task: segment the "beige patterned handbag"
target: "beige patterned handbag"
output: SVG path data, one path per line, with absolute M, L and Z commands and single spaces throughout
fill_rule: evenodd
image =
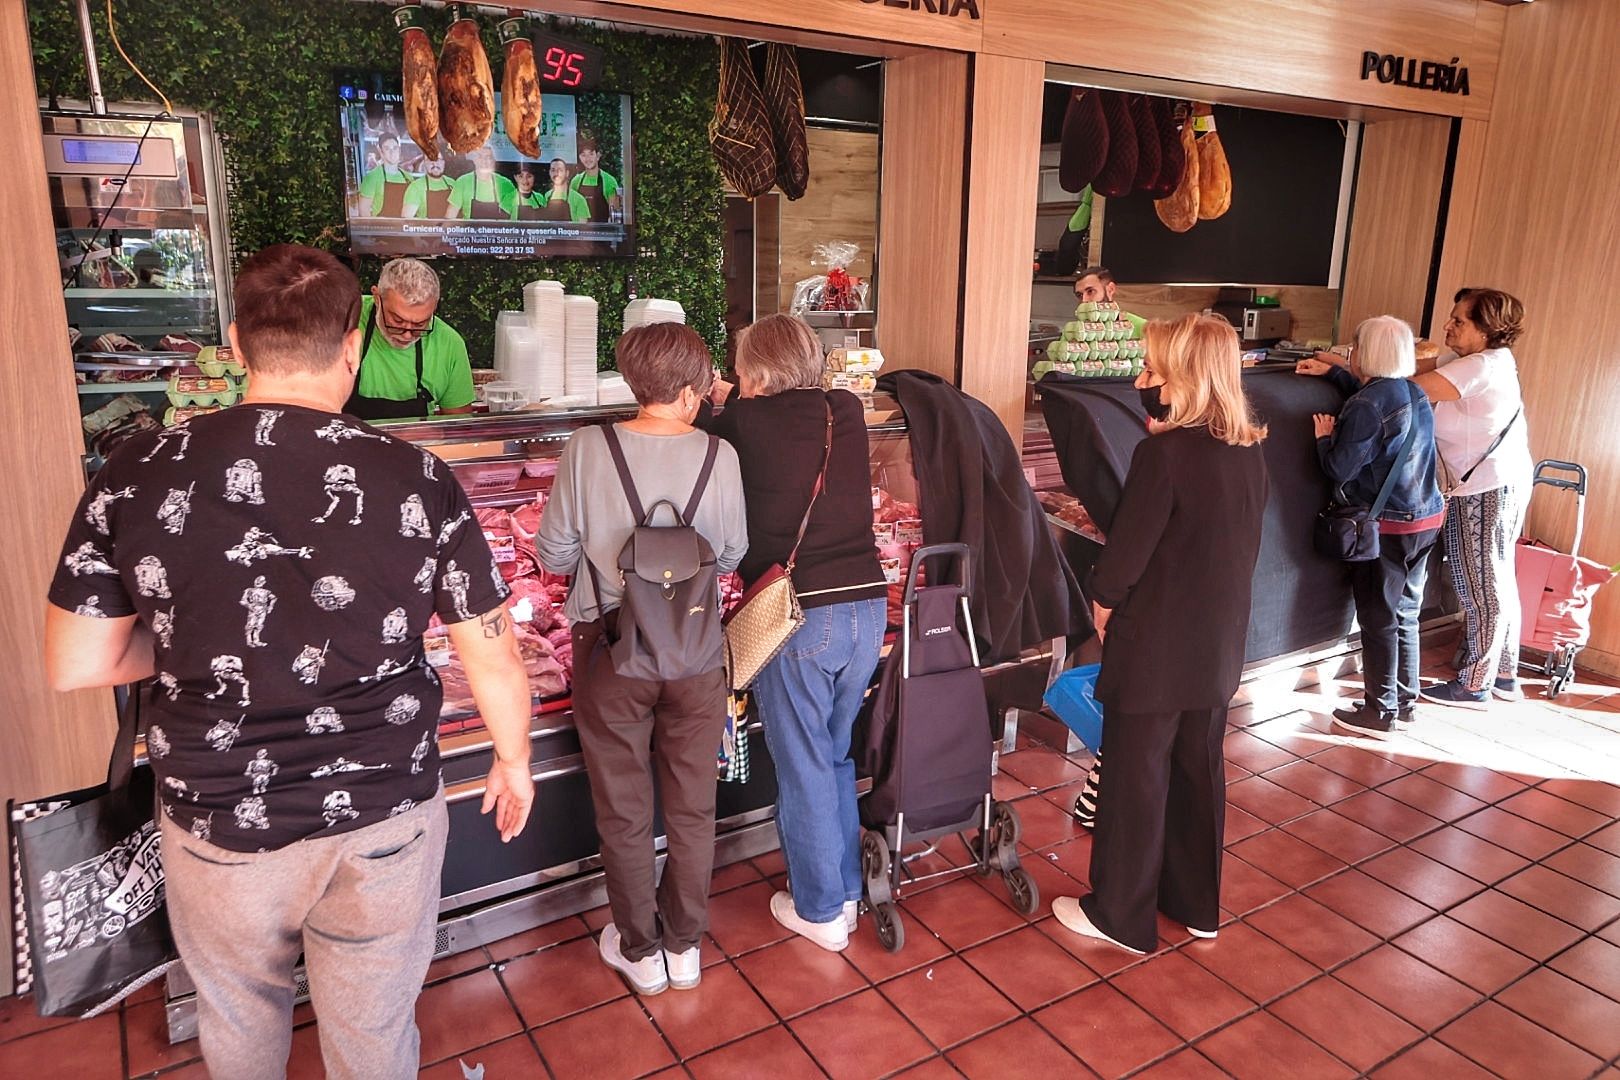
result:
M 817 478 L 793 548 L 784 564 L 773 565 L 748 588 L 724 621 L 726 667 L 731 688 L 735 691 L 747 690 L 762 671 L 782 650 L 805 621 L 792 578 L 798 552 L 803 542 L 814 506 L 825 485 L 830 458 L 833 432 L 833 415 L 829 401 L 827 405 L 826 446 L 822 468 Z

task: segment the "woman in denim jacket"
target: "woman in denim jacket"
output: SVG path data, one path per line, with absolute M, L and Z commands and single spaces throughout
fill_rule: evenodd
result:
M 1349 505 L 1371 506 L 1392 469 L 1409 429 L 1415 429 L 1415 440 L 1379 517 L 1380 555 L 1376 560 L 1350 563 L 1351 585 L 1361 632 L 1365 699 L 1353 708 L 1334 711 L 1334 726 L 1380 739 L 1388 736 L 1399 723 L 1410 723 L 1419 689 L 1419 619 L 1429 556 L 1444 520 L 1444 502 L 1437 483 L 1433 412 L 1426 396 L 1408 381 L 1415 371 L 1414 339 L 1408 324 L 1388 315 L 1363 320 L 1355 332 L 1347 369 L 1318 359 L 1301 361 L 1296 370 L 1302 374 L 1325 377 L 1348 396 L 1337 417 L 1320 413 L 1313 418 L 1321 467 Z

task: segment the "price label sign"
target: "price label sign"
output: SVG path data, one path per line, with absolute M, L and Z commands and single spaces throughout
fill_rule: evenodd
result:
M 542 89 L 577 91 L 594 89 L 600 84 L 603 65 L 603 52 L 596 47 L 573 41 L 551 34 L 537 31 L 532 36 L 539 79 Z

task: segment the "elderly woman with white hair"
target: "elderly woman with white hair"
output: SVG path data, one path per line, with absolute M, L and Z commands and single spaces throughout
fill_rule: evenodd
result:
M 870 461 L 864 409 L 853 393 L 822 390 L 824 355 L 814 331 L 798 317 L 778 314 L 761 319 L 741 333 L 734 363 L 740 386 L 720 385 L 716 399 L 730 398 L 711 429 L 737 448 L 747 506 L 748 552 L 738 569 L 746 586 L 755 583 L 774 565 L 791 563 L 793 581 L 806 620 L 781 653 L 760 673 L 752 689 L 778 778 L 777 826 L 792 888 L 772 896 L 771 913 L 781 924 L 831 952 L 846 948 L 862 891 L 855 768 L 849 752 L 855 719 L 878 662 L 885 627 L 887 590 L 872 532 Z
M 1413 335 L 1406 323 L 1389 315 L 1365 319 L 1357 328 L 1346 368 L 1318 359 L 1302 361 L 1296 369 L 1302 374 L 1326 377 L 1349 396 L 1336 417 L 1322 413 L 1313 417 L 1320 463 L 1345 505 L 1372 507 L 1392 472 L 1396 475 L 1378 519 L 1380 538 L 1379 558 L 1349 564 L 1352 589 L 1361 634 L 1365 698 L 1353 708 L 1334 711 L 1334 726 L 1358 734 L 1384 739 L 1401 724 L 1410 722 L 1419 692 L 1419 618 L 1430 553 L 1440 534 L 1445 508 L 1437 480 L 1434 415 L 1427 396 L 1410 381 L 1416 366 Z M 1410 432 L 1410 449 L 1401 454 Z
M 359 327 L 362 334 L 361 360 L 354 389 L 343 410 L 349 415 L 368 421 L 470 413 L 475 394 L 468 351 L 462 335 L 435 314 L 440 300 L 440 282 L 434 270 L 420 259 L 398 258 L 384 264 L 375 287 L 361 301 Z

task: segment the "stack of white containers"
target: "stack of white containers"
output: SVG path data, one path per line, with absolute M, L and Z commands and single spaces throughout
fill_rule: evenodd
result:
M 603 406 L 635 405 L 635 397 L 621 374 L 616 371 L 603 371 L 598 374 L 598 405 Z
M 668 322 L 685 323 L 684 309 L 681 304 L 672 300 L 643 298 L 630 301 L 625 308 L 623 326 L 626 331 L 638 326 Z
M 531 363 L 513 369 L 508 379 L 528 387 L 532 401 L 556 402 L 567 395 L 564 342 L 565 338 L 565 299 L 563 285 L 558 281 L 542 280 L 529 283 L 524 289 L 527 350 L 517 349 L 519 338 L 514 336 L 509 347 L 517 354 L 513 359 L 533 357 Z
M 569 294 L 564 299 L 563 365 L 566 405 L 578 407 L 592 407 L 598 404 L 597 361 L 598 335 L 598 304 L 593 297 Z

